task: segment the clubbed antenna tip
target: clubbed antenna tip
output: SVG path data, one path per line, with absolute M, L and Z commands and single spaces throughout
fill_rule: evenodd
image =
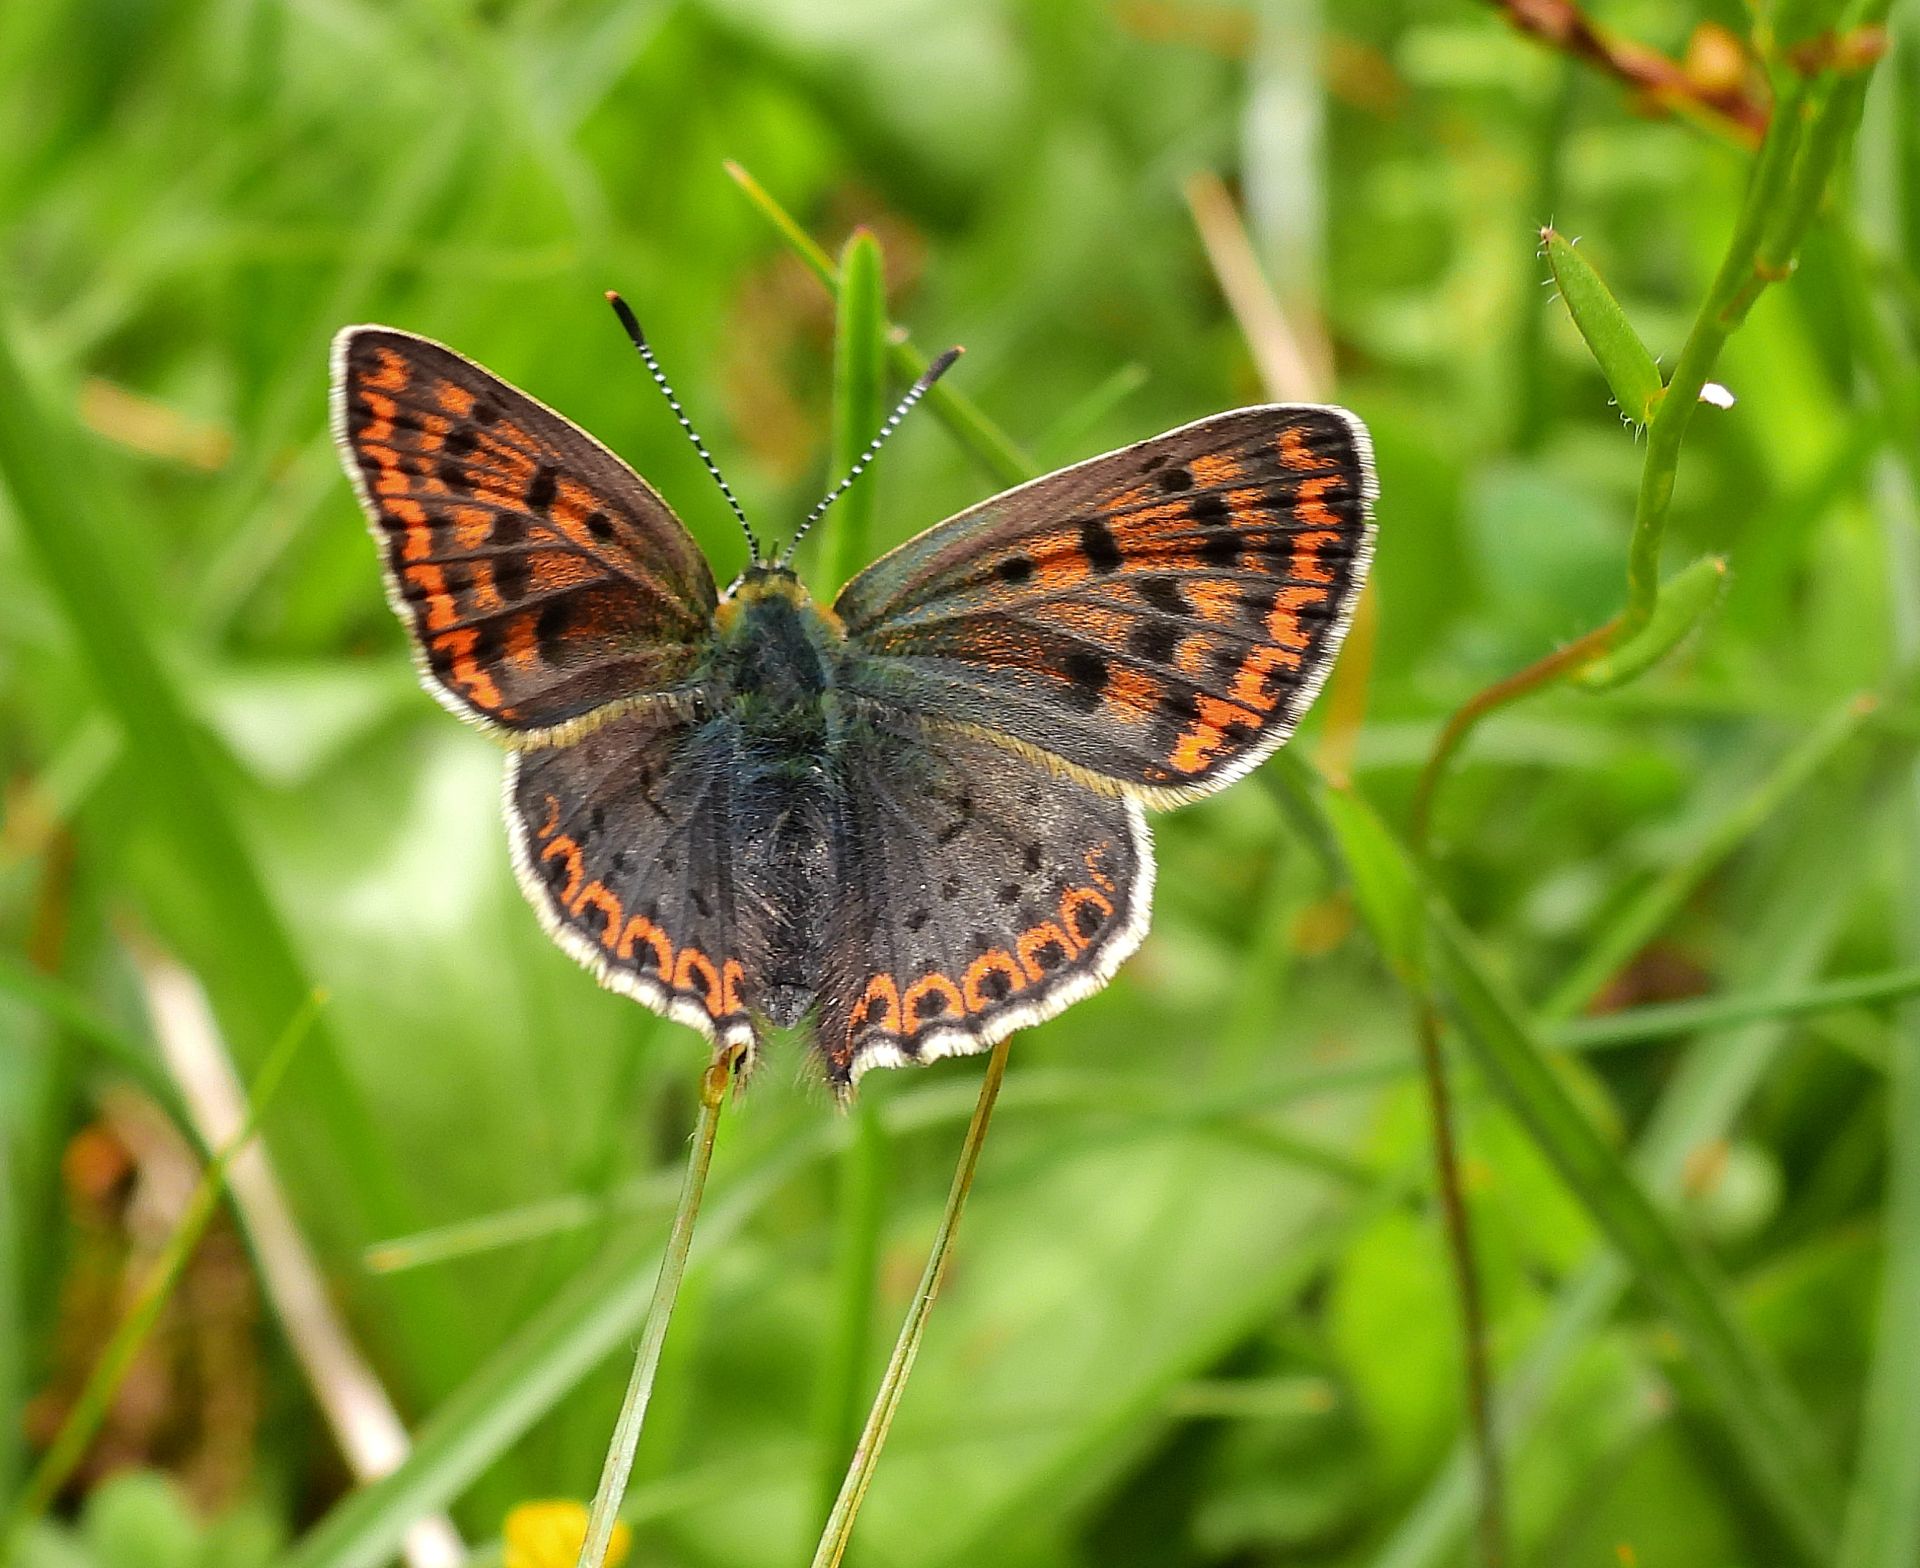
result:
M 666 400 L 676 420 L 686 434 L 741 525 L 755 563 L 763 559 L 757 539 L 739 502 L 682 407 L 647 341 L 635 314 L 616 290 L 608 290 L 605 295 L 631 341 Z

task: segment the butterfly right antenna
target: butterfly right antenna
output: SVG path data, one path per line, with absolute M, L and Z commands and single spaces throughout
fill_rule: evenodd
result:
M 758 564 L 764 560 L 756 537 L 739 502 L 684 411 L 645 337 L 634 313 L 617 292 L 608 290 L 606 297 L 666 400 L 675 418 L 688 437 L 740 523 L 748 543 L 753 561 Z
M 802 540 L 813 525 L 861 475 L 909 411 L 965 351 L 956 345 L 938 356 L 911 387 L 846 474 L 805 517 L 793 537 L 782 550 L 776 565 L 783 567 L 789 563 Z

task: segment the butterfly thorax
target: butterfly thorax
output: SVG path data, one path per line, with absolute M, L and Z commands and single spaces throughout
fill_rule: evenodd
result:
M 716 699 L 749 733 L 769 740 L 823 737 L 836 669 L 845 638 L 836 621 L 817 606 L 791 573 L 758 566 L 748 572 L 717 609 L 710 681 Z

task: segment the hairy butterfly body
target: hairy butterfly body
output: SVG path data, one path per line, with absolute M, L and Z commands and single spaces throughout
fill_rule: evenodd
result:
M 1373 479 L 1365 429 L 1342 409 L 1276 405 L 1228 412 L 1050 475 L 982 503 L 909 541 L 860 574 L 825 608 L 782 565 L 759 557 L 723 596 L 686 529 L 641 478 L 568 421 L 449 349 L 406 333 L 361 326 L 335 340 L 334 423 L 430 692 L 510 745 L 504 805 L 516 873 L 549 932 L 605 983 L 722 1041 L 757 1048 L 763 1029 L 811 1020 L 829 1079 L 844 1088 L 867 1068 L 977 1050 L 1101 987 L 1145 934 L 1155 867 L 1143 806 L 1178 804 L 1238 779 L 1287 738 L 1330 668 L 1368 567 Z

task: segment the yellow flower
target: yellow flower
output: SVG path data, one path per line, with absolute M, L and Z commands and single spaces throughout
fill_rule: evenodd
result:
M 510 1510 L 503 1527 L 505 1568 L 575 1568 L 586 1534 L 588 1511 L 583 1505 L 570 1499 L 524 1503 Z M 630 1551 L 631 1531 L 624 1523 L 616 1522 L 603 1561 L 603 1568 L 618 1568 Z

